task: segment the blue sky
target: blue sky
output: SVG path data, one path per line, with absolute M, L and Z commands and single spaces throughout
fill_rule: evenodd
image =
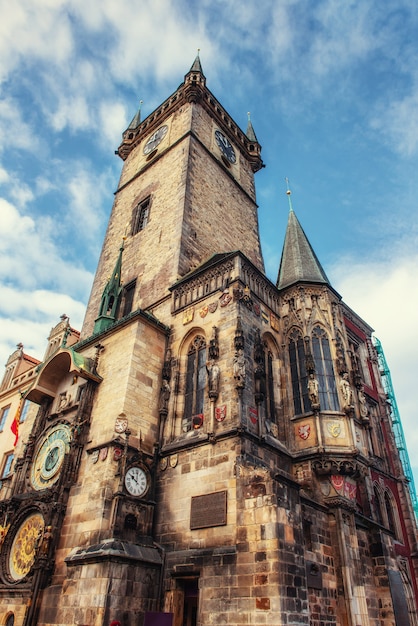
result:
M 334 287 L 373 328 L 383 345 L 391 372 L 414 472 L 418 475 L 418 436 L 415 419 L 418 334 L 417 323 L 418 297 L 418 5 L 416 0 L 280 0 L 199 0 L 66 0 L 0 0 L 0 361 L 3 365 L 19 341 L 30 354 L 42 359 L 48 334 L 63 312 L 70 316 L 72 325 L 80 328 L 122 163 L 114 152 L 141 99 L 144 117 L 176 89 L 193 62 L 198 47 L 208 86 L 244 131 L 249 110 L 267 167 L 256 175 L 262 245 L 268 277 L 276 281 L 288 211 L 285 177 L 291 182 L 293 207 Z

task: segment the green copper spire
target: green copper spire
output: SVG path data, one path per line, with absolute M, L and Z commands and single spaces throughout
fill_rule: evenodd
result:
M 106 285 L 102 295 L 98 319 L 95 320 L 94 333 L 103 332 L 116 321 L 121 299 L 122 291 L 121 275 L 122 263 L 122 256 L 124 248 L 124 243 L 122 243 L 116 263 L 113 272 Z

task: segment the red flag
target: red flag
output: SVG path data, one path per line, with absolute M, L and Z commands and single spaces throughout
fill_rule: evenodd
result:
M 11 430 L 12 432 L 15 436 L 14 447 L 15 447 L 18 441 L 18 435 L 21 415 L 23 407 L 24 401 L 24 394 L 21 394 L 21 396 L 17 410 L 13 421 L 11 425 Z

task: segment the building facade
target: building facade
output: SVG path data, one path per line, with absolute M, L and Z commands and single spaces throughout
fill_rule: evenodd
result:
M 254 175 L 263 165 L 260 146 L 250 121 L 244 134 L 210 91 L 198 57 L 177 91 L 142 122 L 138 113 L 124 133 L 118 152 L 124 164 L 80 336 L 64 320 L 52 331 L 44 361 L 34 367 L 25 387 L 6 372 L 0 396 L 31 402 L 31 419 L 20 425 L 13 463 L 4 475 L 0 492 L 0 624 L 107 626 L 114 618 L 126 626 L 198 626 L 208 625 L 417 626 L 416 525 L 408 487 L 393 435 L 387 398 L 381 381 L 371 327 L 350 309 L 331 285 L 291 206 L 276 285 L 265 276 L 259 235 Z

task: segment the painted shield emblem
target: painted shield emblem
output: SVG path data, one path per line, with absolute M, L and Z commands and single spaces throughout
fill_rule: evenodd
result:
M 309 438 L 311 431 L 311 425 L 309 424 L 303 424 L 298 427 L 298 434 L 301 439 L 306 440 Z
M 184 325 L 189 323 L 193 320 L 194 316 L 194 308 L 192 307 L 183 312 L 183 323 Z
M 207 304 L 206 306 L 202 307 L 199 312 L 200 316 L 200 317 L 205 318 L 208 313 L 209 308 Z
M 199 414 L 192 416 L 192 425 L 194 430 L 196 430 L 200 428 L 203 424 L 204 419 L 204 415 L 202 414 Z
M 277 317 L 277 316 L 272 313 L 270 315 L 270 322 L 271 326 L 275 331 L 279 331 L 279 321 Z
M 342 476 L 338 475 L 332 475 L 331 477 L 331 481 L 332 485 L 337 492 L 341 492 L 344 486 L 344 479 Z
M 219 422 L 223 422 L 226 417 L 226 405 L 222 405 L 220 406 L 215 408 L 215 419 Z
M 336 438 L 340 436 L 341 432 L 341 423 L 337 422 L 329 422 L 327 425 L 327 429 L 329 434 L 333 437 Z
M 220 306 L 223 307 L 227 306 L 231 301 L 232 300 L 232 296 L 228 293 L 224 293 L 220 298 Z
M 256 424 L 258 420 L 258 412 L 256 408 L 251 408 L 250 406 L 249 411 L 249 417 L 252 424 Z
M 210 313 L 214 313 L 217 309 L 218 305 L 218 302 L 216 301 L 209 304 L 208 307 Z

